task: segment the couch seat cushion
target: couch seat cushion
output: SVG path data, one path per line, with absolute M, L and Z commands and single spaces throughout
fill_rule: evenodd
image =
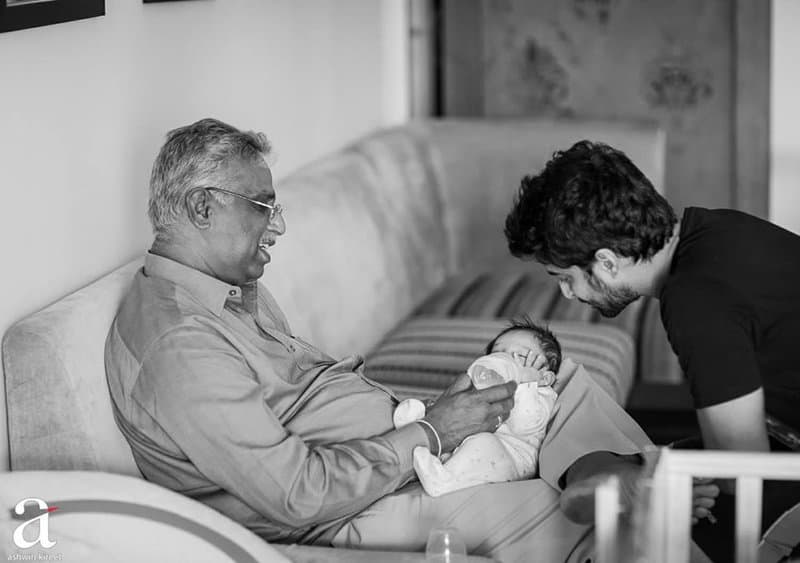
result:
M 483 353 L 488 342 L 508 324 L 506 320 L 489 319 L 431 317 L 415 317 L 406 321 L 388 335 L 384 340 L 367 358 L 366 375 L 395 391 L 400 398 L 436 396 L 467 368 L 472 361 Z M 584 366 L 591 377 L 620 404 L 624 404 L 631 389 L 635 359 L 633 340 L 624 330 L 608 325 L 591 325 L 583 322 L 565 321 L 553 321 L 546 323 L 561 342 L 563 355 Z

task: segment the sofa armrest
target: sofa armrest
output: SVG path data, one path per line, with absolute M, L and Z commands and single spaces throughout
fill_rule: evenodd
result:
M 53 560 L 80 561 L 87 563 L 158 561 L 201 561 L 209 563 L 246 563 L 267 562 L 282 563 L 290 561 L 271 545 L 239 524 L 216 511 L 194 500 L 138 478 L 99 472 L 73 471 L 12 471 L 2 475 L 0 492 L 0 553 L 38 556 L 39 552 L 46 552 Z M 13 531 L 26 522 L 44 513 L 48 521 L 48 539 L 56 545 L 46 549 L 38 543 L 30 547 L 17 545 L 12 541 Z M 33 502 L 25 503 L 22 516 L 15 516 L 14 510 L 21 500 L 29 498 L 42 499 L 54 511 L 46 513 Z M 34 521 L 23 537 L 30 541 L 36 539 L 39 523 Z

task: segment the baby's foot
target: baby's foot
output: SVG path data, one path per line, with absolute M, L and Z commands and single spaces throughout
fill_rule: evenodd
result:
M 451 491 L 453 484 L 455 481 L 447 468 L 445 468 L 441 461 L 426 448 L 422 447 L 416 447 L 413 453 L 413 464 L 417 475 L 424 489 L 430 496 L 437 497 Z

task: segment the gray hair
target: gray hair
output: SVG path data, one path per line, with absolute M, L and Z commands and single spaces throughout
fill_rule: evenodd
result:
M 239 160 L 267 165 L 263 159 L 270 153 L 271 147 L 265 135 L 250 131 L 241 131 L 230 125 L 214 119 L 206 118 L 189 125 L 170 131 L 154 162 L 150 180 L 150 195 L 148 205 L 148 215 L 156 237 L 166 236 L 182 215 L 185 196 L 193 188 L 206 185 L 216 185 L 220 180 L 224 181 L 224 169 L 227 164 Z M 231 198 L 215 192 L 211 192 L 222 203 Z

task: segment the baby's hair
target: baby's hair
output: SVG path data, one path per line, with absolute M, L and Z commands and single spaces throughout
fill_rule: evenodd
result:
M 527 315 L 522 315 L 511 320 L 508 327 L 505 328 L 494 337 L 489 343 L 486 348 L 485 353 L 490 354 L 500 337 L 510 332 L 519 330 L 532 332 L 538 340 L 546 359 L 548 369 L 557 374 L 561 364 L 562 358 L 561 346 L 554 334 L 546 327 L 541 326 L 537 324 Z

